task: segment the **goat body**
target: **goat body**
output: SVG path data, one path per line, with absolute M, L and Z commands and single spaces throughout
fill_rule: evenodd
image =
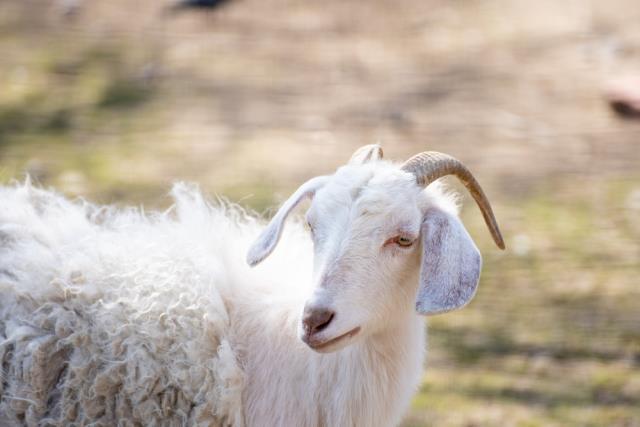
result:
M 425 347 L 425 321 L 413 310 L 420 277 L 420 244 L 409 250 L 384 246 L 387 265 L 365 284 L 349 285 L 355 262 L 366 263 L 366 254 L 353 255 L 348 246 L 359 238 L 322 240 L 318 233 L 330 234 L 327 228 L 315 231 L 311 240 L 301 221 L 292 221 L 283 234 L 282 244 L 269 260 L 253 270 L 244 261 L 244 254 L 260 233 L 261 222 L 224 202 L 207 203 L 196 187 L 180 184 L 171 191 L 176 203 L 168 211 L 147 214 L 138 209 L 101 208 L 82 201 L 71 202 L 53 192 L 37 189 L 28 184 L 0 188 L 0 417 L 13 424 L 66 426 L 91 424 L 100 425 L 331 426 L 387 426 L 399 423 L 421 378 Z M 340 209 L 322 213 L 345 196 L 361 203 L 370 219 L 385 183 L 375 184 L 375 176 L 396 174 L 397 166 L 384 162 L 379 165 L 346 167 L 336 173 L 331 194 L 317 194 L 318 204 L 308 212 L 340 222 Z M 300 339 L 302 308 L 321 297 L 337 306 L 334 319 L 322 336 L 357 320 L 358 328 L 321 344 Z M 455 216 L 455 202 L 436 185 L 418 193 L 422 206 Z M 352 209 L 344 211 L 354 231 L 358 226 Z M 350 267 L 340 270 L 340 261 L 349 258 Z M 334 250 L 343 256 L 336 261 L 329 256 Z M 346 294 L 331 287 L 335 281 Z M 403 178 L 402 185 L 415 185 Z

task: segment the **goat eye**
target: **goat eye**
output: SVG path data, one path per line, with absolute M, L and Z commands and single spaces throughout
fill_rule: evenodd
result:
M 386 246 L 392 244 L 402 247 L 408 247 L 412 246 L 415 241 L 416 240 L 409 237 L 403 236 L 396 236 L 392 238 L 391 238 L 385 242 L 384 246 Z
M 411 246 L 413 244 L 413 240 L 407 237 L 401 236 L 400 236 L 395 239 L 397 244 L 400 246 L 405 247 Z

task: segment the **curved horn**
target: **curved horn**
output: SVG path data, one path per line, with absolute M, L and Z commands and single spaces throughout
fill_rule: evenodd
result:
M 383 157 L 383 151 L 380 145 L 376 144 L 372 144 L 363 146 L 356 150 L 349 160 L 348 164 L 361 164 L 382 159 Z
M 404 163 L 401 169 L 415 175 L 418 184 L 425 187 L 439 178 L 448 175 L 455 175 L 464 185 L 471 194 L 481 211 L 485 222 L 497 246 L 501 249 L 505 249 L 504 241 L 495 218 L 490 204 L 481 187 L 469 170 L 458 160 L 453 157 L 443 153 L 432 151 L 427 151 L 418 154 L 412 157 Z

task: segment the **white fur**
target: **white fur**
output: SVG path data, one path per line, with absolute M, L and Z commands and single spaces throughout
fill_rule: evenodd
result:
M 455 201 L 434 185 L 423 191 L 395 165 L 375 158 L 373 162 L 343 166 L 316 192 L 308 217 L 315 224 L 316 242 L 312 242 L 301 221 L 290 220 L 273 255 L 252 270 L 243 258 L 262 226 L 256 220 L 224 202 L 207 203 L 196 188 L 184 185 L 174 187 L 175 206 L 166 212 L 145 213 L 137 209 L 100 208 L 82 201 L 71 202 L 56 194 L 20 184 L 0 189 L 0 360 L 3 366 L 0 387 L 0 417 L 29 425 L 114 424 L 174 425 L 293 426 L 389 426 L 399 423 L 421 378 L 425 348 L 424 320 L 414 312 L 421 254 L 419 241 L 409 250 L 387 247 L 381 256 L 381 244 L 398 229 L 418 237 L 424 211 L 435 208 L 455 216 Z M 323 353 L 315 352 L 299 339 L 302 307 L 316 303 L 329 304 L 336 312 L 335 320 L 324 333 L 326 340 L 357 325 L 361 332 Z

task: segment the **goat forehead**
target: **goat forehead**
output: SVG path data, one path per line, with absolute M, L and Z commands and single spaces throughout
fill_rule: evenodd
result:
M 310 218 L 324 218 L 333 224 L 332 228 L 336 226 L 338 222 L 349 223 L 353 226 L 364 223 L 359 219 L 366 219 L 369 225 L 386 223 L 405 222 L 416 213 L 416 198 L 419 194 L 420 190 L 411 176 L 390 165 L 383 165 L 383 167 L 370 167 L 364 166 L 347 166 L 340 168 L 328 183 L 315 196 L 312 208 L 309 213 Z
M 339 168 L 328 183 L 317 194 L 316 199 L 329 202 L 333 201 L 343 205 L 373 206 L 379 203 L 386 203 L 392 200 L 403 199 L 414 200 L 419 190 L 412 177 L 389 163 L 380 164 L 349 165 Z

